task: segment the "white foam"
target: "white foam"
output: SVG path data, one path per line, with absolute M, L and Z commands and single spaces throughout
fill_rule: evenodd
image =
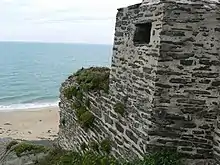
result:
M 8 111 L 23 110 L 29 110 L 39 108 L 53 107 L 57 107 L 58 105 L 58 103 L 59 101 L 55 102 L 47 103 L 34 103 L 20 104 L 4 105 L 0 105 L 0 111 Z

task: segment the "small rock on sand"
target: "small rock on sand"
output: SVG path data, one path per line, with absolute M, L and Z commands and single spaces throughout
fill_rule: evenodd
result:
M 8 122 L 3 125 L 12 125 L 12 124 Z

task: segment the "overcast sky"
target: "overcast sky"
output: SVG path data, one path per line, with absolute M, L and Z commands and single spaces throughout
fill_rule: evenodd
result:
M 141 2 L 143 0 L 109 0 L 107 1 L 103 0 L 0 0 L 0 41 L 29 41 L 52 42 L 64 42 L 95 43 L 112 44 L 114 31 L 115 17 L 118 8 Z

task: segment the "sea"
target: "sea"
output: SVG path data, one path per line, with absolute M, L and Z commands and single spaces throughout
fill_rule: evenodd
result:
M 42 43 L 8 42 L 0 42 L 0 111 L 4 111 L 24 109 L 41 108 L 51 106 L 57 106 L 59 101 L 59 89 L 62 83 L 72 74 L 83 67 L 86 68 L 93 66 L 104 66 L 109 67 L 111 62 L 112 49 L 112 45 L 79 44 L 53 43 Z

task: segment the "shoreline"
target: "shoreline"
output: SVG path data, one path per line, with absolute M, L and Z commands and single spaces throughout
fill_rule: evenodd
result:
M 25 112 L 40 111 L 48 109 L 57 109 L 55 108 L 59 109 L 59 106 L 57 105 L 48 105 L 50 106 L 40 107 L 35 107 L 31 108 L 33 107 L 29 108 L 30 107 L 25 108 L 11 109 L 0 109 L 0 113 L 7 113 L 10 112 L 8 113 L 13 112 L 24 112 L 25 110 Z
M 50 106 L 48 107 L 38 108 L 20 109 L 0 111 L 0 138 L 11 138 L 21 140 L 51 140 L 56 139 L 59 128 L 59 110 L 58 106 Z
M 18 104 L 14 104 L 6 106 L 2 105 L 0 105 L 0 112 L 4 112 L 19 111 L 23 111 L 27 110 L 28 111 L 34 109 L 32 110 L 36 110 L 43 109 L 53 107 L 59 107 L 59 101 L 53 101 L 55 102 L 41 103 L 34 103 Z

